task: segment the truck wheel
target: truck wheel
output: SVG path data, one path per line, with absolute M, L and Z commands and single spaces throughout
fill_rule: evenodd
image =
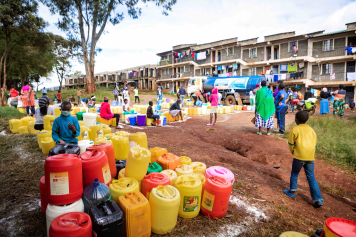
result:
M 233 95 L 228 95 L 225 99 L 225 104 L 226 106 L 235 105 L 236 103 L 236 101 Z

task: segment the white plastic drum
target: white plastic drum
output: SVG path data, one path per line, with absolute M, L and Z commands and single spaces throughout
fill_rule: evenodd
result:
M 88 128 L 94 125 L 96 125 L 96 122 L 97 114 L 93 113 L 84 113 L 83 115 L 84 125 L 88 127 Z
M 94 142 L 90 140 L 83 140 L 78 142 L 78 146 L 80 147 L 80 154 L 81 154 L 86 151 L 86 148 L 91 146 L 94 145 Z

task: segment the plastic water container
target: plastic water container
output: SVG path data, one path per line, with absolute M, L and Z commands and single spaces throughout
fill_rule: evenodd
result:
M 170 184 L 173 186 L 174 186 L 177 179 L 177 177 L 178 177 L 176 172 L 172 170 L 165 170 L 161 171 L 161 173 L 166 175 L 168 176 L 170 180 Z
M 127 177 L 131 177 L 137 179 L 135 180 L 141 181 L 144 177 L 146 175 L 149 164 L 151 160 L 151 154 L 149 150 L 141 147 L 140 146 L 136 146 L 132 148 L 131 147 L 127 162 L 125 170 L 125 174 Z
M 193 173 L 200 173 L 204 174 L 206 169 L 206 165 L 204 163 L 198 162 L 193 162 L 189 165 L 193 168 Z
M 252 110 L 252 107 L 251 106 L 247 106 L 247 110 L 250 111 Z
M 176 169 L 175 170 L 177 174 L 178 177 L 182 175 L 189 175 L 193 173 L 193 169 L 190 165 L 186 165 L 184 164 L 182 165 L 178 165 Z
M 22 126 L 18 128 L 19 135 L 20 134 L 29 134 L 29 131 L 27 126 Z
M 10 121 L 9 119 L 9 123 L 10 131 L 13 133 L 18 133 L 18 128 L 22 126 L 22 121 L 18 119 L 11 119 Z
M 39 131 L 34 129 L 35 121 L 30 121 L 27 126 L 29 131 L 29 133 L 33 134 L 37 134 L 38 132 Z
M 115 179 L 118 179 L 119 172 L 126 167 L 126 160 L 116 160 L 117 176 L 116 174 Z
M 131 126 L 135 126 L 136 124 L 136 116 L 129 116 L 128 119 L 129 117 L 129 121 Z
M 40 180 L 39 186 L 40 192 L 41 209 L 42 213 L 45 214 L 46 214 L 47 204 L 48 206 L 48 200 L 46 192 L 45 177 L 44 175 Z
M 43 130 L 37 133 L 37 139 L 39 146 L 39 148 L 42 148 L 41 140 L 46 137 L 50 137 L 51 139 L 52 135 L 52 131 L 47 131 Z
M 92 127 L 90 126 L 96 125 L 96 120 L 98 115 L 95 113 L 84 113 L 83 116 L 84 125 L 87 127 Z
M 255 106 L 251 106 L 253 113 L 255 110 Z
M 156 188 L 153 188 L 150 194 L 149 200 L 151 212 L 151 229 L 153 233 L 160 234 L 164 234 L 168 233 L 172 231 L 176 225 L 178 216 L 180 201 L 180 194 L 178 190 L 174 187 L 170 185 L 166 185 L 164 186 L 160 185 Z
M 112 102 L 112 106 L 117 106 L 117 101 L 113 100 Z
M 129 150 L 130 150 L 129 143 L 129 139 L 126 137 L 119 136 L 115 136 L 111 138 L 113 142 L 113 145 L 115 157 L 116 160 L 125 160 L 128 158 Z
M 158 163 L 154 162 L 150 164 L 149 163 L 148 171 L 147 169 L 147 174 L 154 173 L 158 173 L 162 171 L 163 170 L 162 168 Z
M 218 166 L 213 166 L 206 169 L 205 175 L 207 179 L 210 177 L 219 176 L 223 177 L 229 180 L 233 186 L 235 180 L 234 178 L 234 174 L 228 169 L 224 167 Z
M 231 182 L 227 179 L 223 177 L 218 176 L 214 176 L 207 179 L 203 187 L 203 196 L 201 204 L 201 210 L 204 215 L 209 217 L 213 219 L 220 219 L 224 217 L 227 211 L 230 197 L 232 190 L 232 186 Z
M 124 196 L 119 196 L 119 205 L 125 214 L 126 220 L 126 237 L 136 237 L 140 236 L 145 237 L 149 237 L 151 234 L 151 217 L 150 206 L 148 201 L 141 192 L 136 191 L 132 193 L 128 193 Z
M 278 236 L 281 237 L 310 237 L 308 236 L 298 232 L 292 231 L 286 231 L 288 232 L 284 232 L 280 235 Z
M 110 200 L 111 196 L 110 190 L 108 186 L 104 184 L 99 182 L 99 179 L 95 178 L 93 181 L 93 183 L 89 185 L 84 188 L 83 195 L 84 210 L 87 214 L 91 206 L 95 206 L 100 202 Z
M 127 177 L 122 177 L 124 178 L 120 178 L 117 180 L 113 180 L 113 181 L 109 186 L 110 191 L 111 195 L 111 200 L 115 201 L 117 204 L 120 196 L 124 196 L 128 193 L 136 191 L 139 191 L 139 184 L 137 180 L 133 178 Z
M 202 109 L 202 114 L 205 115 L 207 114 L 207 106 L 204 106 L 203 104 Z
M 61 112 L 60 107 L 56 107 L 55 109 L 54 107 L 55 116 L 56 118 L 60 116 L 61 114 Z
M 112 140 L 110 138 L 106 137 L 99 137 L 94 139 L 94 144 L 97 145 L 104 143 L 108 143 L 112 144 Z
M 129 140 L 132 141 L 136 142 L 138 145 L 144 148 L 148 149 L 147 138 L 147 137 L 146 133 L 142 132 L 136 132 L 138 133 L 133 133 L 129 136 Z
M 89 128 L 90 130 L 89 134 L 90 140 L 95 140 L 95 138 L 104 136 L 103 130 L 103 126 L 101 125 L 94 125 Z
M 329 218 L 325 221 L 323 229 L 324 229 L 325 233 L 325 237 L 339 237 L 343 236 L 348 237 L 355 236 L 356 222 L 346 219 L 332 217 L 334 218 Z
M 175 186 L 178 190 L 180 193 L 180 199 L 179 216 L 183 218 L 192 218 L 196 217 L 199 213 L 201 200 L 202 186 L 200 179 L 197 178 L 191 175 L 183 175 L 178 177 Z
M 57 217 L 52 221 L 49 232 L 49 236 L 52 237 L 61 237 L 65 236 L 76 237 L 91 237 L 92 235 L 92 223 L 90 218 L 88 214 L 80 212 L 70 212 L 72 213 L 67 213 Z
M 158 147 L 155 147 L 150 149 L 151 155 L 151 163 L 156 162 L 157 162 L 158 158 L 159 157 L 164 154 L 165 154 L 169 153 L 167 151 L 167 149 Z
M 202 115 L 202 108 L 197 108 L 197 115 Z
M 161 116 L 158 122 L 159 122 L 159 125 L 164 126 L 166 125 L 167 119 L 166 117 L 162 116 Z
M 121 169 L 118 173 L 118 178 L 122 178 L 126 177 L 125 174 L 125 168 Z
M 158 158 L 158 163 L 164 170 L 168 169 L 175 170 L 178 165 L 181 165 L 181 161 L 180 157 L 177 156 L 173 154 L 169 153 L 165 154 L 164 154 L 159 157 Z
M 53 137 L 46 137 L 41 140 L 41 145 L 43 154 L 49 154 L 49 152 L 56 144 L 52 138 Z
M 88 147 L 92 146 L 93 144 L 94 146 L 94 142 L 90 140 L 82 140 L 78 142 L 78 146 L 80 147 L 80 154 L 84 153 Z
M 98 237 L 125 237 L 124 233 L 125 227 L 125 217 L 123 212 L 116 203 L 110 200 L 111 201 L 101 202 L 96 206 L 92 206 L 89 212 L 90 217 L 92 220 L 93 226 L 92 231 L 93 229 L 93 236 Z
M 145 126 L 146 124 L 146 114 L 138 114 L 137 117 L 137 125 L 140 126 Z
M 247 111 L 247 106 L 243 106 L 242 109 L 242 110 Z
M 93 179 L 98 178 L 100 182 L 108 185 L 112 182 L 111 176 L 110 169 L 107 157 L 104 151 L 100 151 L 96 150 L 92 152 L 91 151 L 87 151 L 83 153 L 79 156 L 82 161 L 83 165 L 82 171 L 83 169 L 83 183 L 84 187 L 85 187 L 92 183 Z
M 43 120 L 44 122 L 43 121 L 44 129 L 47 130 L 51 130 L 55 119 L 56 117 L 52 115 L 45 115 Z
M 103 130 L 104 136 L 107 134 L 109 134 L 113 131 L 112 130 L 109 126 L 105 125 L 103 125 Z
M 102 143 L 100 144 L 91 146 L 87 148 L 87 151 L 92 151 L 99 150 L 104 151 L 107 157 L 110 169 L 111 177 L 113 178 L 116 176 L 117 172 L 115 160 L 115 156 L 114 151 L 112 144 L 108 143 Z
M 200 173 L 195 173 L 191 174 L 191 175 L 201 180 L 201 181 L 202 184 L 203 186 L 206 181 L 206 179 L 204 175 Z
M 52 156 L 47 158 L 44 165 L 45 169 L 45 176 L 46 192 L 49 203 L 53 205 L 65 205 L 76 201 L 81 198 L 83 191 L 82 161 L 74 154 L 63 154 L 61 155 Z
M 47 232 L 47 236 L 49 236 L 49 230 L 52 222 L 55 218 L 67 213 L 76 212 L 84 212 L 84 205 L 82 200 L 80 197 L 80 199 L 74 202 L 67 205 L 56 206 L 51 204 L 48 204 L 46 212 L 46 220 Z
M 182 166 L 183 164 L 187 165 L 191 164 L 192 161 L 189 157 L 185 156 L 180 156 Z
M 142 181 L 142 193 L 148 200 L 152 189 L 160 185 L 170 185 L 170 179 L 166 174 L 160 173 L 151 173 L 147 175 L 146 175 Z

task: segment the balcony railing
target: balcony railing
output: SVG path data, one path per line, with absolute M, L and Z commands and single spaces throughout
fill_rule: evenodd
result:
M 314 80 L 316 79 L 317 82 L 324 82 L 341 81 L 350 81 L 356 79 L 354 76 L 354 75 L 356 76 L 354 72 L 353 73 L 349 73 L 341 72 L 340 73 L 336 72 L 337 73 L 330 74 L 320 75 L 316 78 L 313 78 Z
M 334 48 L 336 49 L 326 51 L 318 49 L 313 49 L 312 52 L 312 56 L 316 58 L 332 57 L 339 56 L 346 56 L 346 54 L 345 47 L 337 47 L 339 48 Z

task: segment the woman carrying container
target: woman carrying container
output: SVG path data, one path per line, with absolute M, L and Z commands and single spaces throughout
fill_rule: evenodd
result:
M 255 112 L 255 127 L 259 127 L 258 135 L 262 135 L 261 129 L 263 127 L 267 128 L 267 136 L 271 135 L 270 134 L 269 130 L 274 127 L 273 126 L 274 124 L 273 120 L 273 116 L 275 112 L 275 107 L 274 103 L 273 94 L 271 90 L 267 88 L 267 84 L 266 81 L 262 81 L 261 84 L 262 88 L 258 90 L 257 90 L 255 98 L 256 109 Z
M 323 117 L 324 116 L 327 114 L 329 114 L 329 104 L 328 100 L 331 96 L 329 92 L 328 93 L 327 88 L 323 88 L 320 94 L 321 99 L 320 104 L 320 113 Z
M 44 124 L 43 126 L 44 120 L 44 116 L 48 115 L 52 115 L 55 116 L 55 113 L 53 108 L 49 106 L 50 101 L 48 96 L 44 95 L 39 100 L 39 107 L 36 109 L 35 114 L 36 121 L 35 122 L 34 129 L 37 130 L 43 130 L 44 128 Z
M 104 97 L 104 101 L 101 105 L 100 112 L 100 117 L 105 119 L 108 120 L 113 119 L 111 118 L 116 118 L 116 128 L 119 129 L 123 127 L 119 125 L 120 118 L 120 114 L 115 114 L 111 113 L 110 104 L 108 102 L 108 98 L 106 97 Z
M 340 117 L 344 115 L 344 108 L 346 92 L 344 89 L 344 85 L 342 84 L 339 85 L 339 90 L 338 90 L 333 93 L 334 97 L 333 114 L 336 115 L 340 116 Z
M 31 87 L 29 81 L 25 81 L 24 84 L 25 85 L 21 90 L 23 106 L 24 107 L 26 108 L 27 116 L 31 116 L 29 114 L 30 109 L 31 109 L 32 115 L 33 117 L 35 113 L 35 103 L 34 92 Z

